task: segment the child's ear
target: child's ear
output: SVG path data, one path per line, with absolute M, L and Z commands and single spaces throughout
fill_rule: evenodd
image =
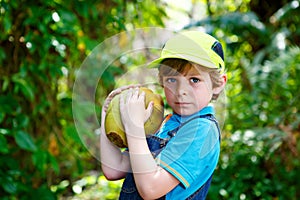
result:
M 221 92 L 224 88 L 226 84 L 227 80 L 227 75 L 226 74 L 222 74 L 221 77 L 221 82 L 220 86 L 213 88 L 213 94 L 217 94 L 216 95 L 220 93 L 221 93 Z

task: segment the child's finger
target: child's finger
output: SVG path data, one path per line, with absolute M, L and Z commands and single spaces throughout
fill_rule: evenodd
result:
M 119 106 L 120 104 L 120 110 L 123 110 L 124 106 L 124 94 L 120 95 Z
M 143 90 L 139 96 L 139 100 L 140 100 L 144 102 L 145 96 L 145 92 Z
M 130 88 L 127 93 L 126 96 L 126 103 L 128 104 L 130 102 L 133 95 L 133 90 L 134 89 Z M 125 97 L 124 96 L 124 98 L 125 98 Z
M 133 88 L 132 94 L 132 98 L 137 99 L 139 98 L 139 89 L 135 88 L 134 90 Z
M 146 110 L 146 114 L 145 121 L 147 121 L 151 115 L 154 107 L 154 103 L 152 100 L 148 105 L 147 109 Z

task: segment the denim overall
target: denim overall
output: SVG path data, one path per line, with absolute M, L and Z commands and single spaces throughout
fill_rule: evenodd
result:
M 181 124 L 176 128 L 168 132 L 169 138 L 163 139 L 158 137 L 154 135 L 148 135 L 147 137 L 147 141 L 149 148 L 152 153 L 154 158 L 156 157 L 167 144 L 171 138 L 175 136 L 177 132 L 181 127 L 189 122 L 194 119 L 199 117 L 208 119 L 214 122 L 216 125 L 218 129 L 219 135 L 219 140 L 220 138 L 220 131 L 218 123 L 213 115 L 209 114 L 207 115 L 203 115 L 197 116 Z M 123 183 L 120 194 L 119 200 L 140 200 L 144 199 L 139 195 L 137 188 L 135 184 L 134 178 L 132 173 L 128 173 Z M 203 200 L 205 199 L 209 189 L 212 178 L 212 174 L 209 179 L 195 192 L 189 196 L 186 200 Z M 165 200 L 166 196 L 162 196 L 157 200 Z

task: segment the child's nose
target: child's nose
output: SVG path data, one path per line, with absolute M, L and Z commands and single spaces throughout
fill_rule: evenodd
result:
M 180 95 L 185 95 L 187 94 L 188 86 L 188 85 L 185 80 L 182 80 L 178 82 L 177 89 L 177 94 Z

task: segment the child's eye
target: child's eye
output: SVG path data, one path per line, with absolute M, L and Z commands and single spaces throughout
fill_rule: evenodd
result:
M 174 78 L 168 78 L 167 77 L 166 82 L 171 83 L 177 82 L 176 81 L 176 79 Z
M 193 83 L 197 83 L 201 81 L 199 78 L 192 78 L 189 80 Z

